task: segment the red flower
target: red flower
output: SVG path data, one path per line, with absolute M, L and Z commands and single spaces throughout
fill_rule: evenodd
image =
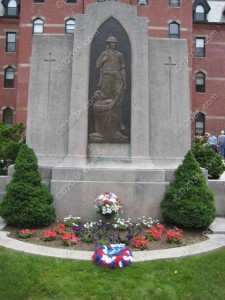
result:
M 159 229 L 163 231 L 164 227 L 165 226 L 161 224 L 157 224 L 157 226 Z
M 150 243 L 148 240 L 146 240 L 144 236 L 138 235 L 140 236 L 137 236 L 133 238 L 132 239 L 133 244 L 135 248 L 142 250 L 146 249 L 147 247 Z
M 44 230 L 43 233 L 43 239 L 46 241 L 54 240 L 56 238 L 57 234 L 53 229 L 47 229 L 49 230 Z
M 62 240 L 66 241 L 71 238 L 71 234 L 70 233 L 66 233 L 68 234 L 64 234 L 62 237 Z
M 181 241 L 182 237 L 182 232 L 184 232 L 180 229 L 176 227 L 175 226 L 174 230 L 170 229 L 167 230 L 166 234 L 166 238 L 168 242 L 179 243 Z
M 104 205 L 110 204 L 109 203 L 109 201 L 107 200 L 105 200 L 103 201 Z
M 24 229 L 23 229 L 19 231 L 19 237 L 24 238 L 29 238 L 33 236 L 36 232 L 36 230 Z
M 158 224 L 155 226 L 153 225 L 150 227 L 151 228 L 144 231 L 148 234 L 147 237 L 148 240 L 159 240 L 161 237 L 163 232 L 164 226 L 162 224 Z
M 69 246 L 73 244 L 74 245 L 76 245 L 78 241 L 78 238 L 75 234 L 67 233 L 65 234 L 61 237 L 64 242 L 67 246 Z
M 55 227 L 54 226 L 53 231 L 58 232 L 56 233 L 62 234 L 65 230 L 65 224 L 64 223 L 60 223 Z

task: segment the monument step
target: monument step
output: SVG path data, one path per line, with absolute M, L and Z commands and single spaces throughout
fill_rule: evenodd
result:
M 68 181 L 72 180 L 77 181 L 99 181 L 130 182 L 166 182 L 166 174 L 165 170 L 160 170 L 128 169 L 118 169 L 112 168 L 108 169 L 94 168 L 81 168 L 75 167 L 77 168 L 52 168 L 52 180 L 59 181 Z
M 217 217 L 214 221 L 210 226 L 209 228 L 213 233 L 214 234 L 225 234 L 225 217 Z

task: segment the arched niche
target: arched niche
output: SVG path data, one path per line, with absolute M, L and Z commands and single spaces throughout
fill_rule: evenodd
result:
M 105 50 L 107 46 L 106 42 L 107 38 L 111 35 L 115 37 L 118 41 L 116 49 L 123 54 L 125 61 L 126 83 L 126 91 L 124 95 L 123 102 L 123 123 L 126 129 L 121 132 L 128 137 L 128 142 L 130 141 L 131 121 L 131 47 L 129 38 L 127 33 L 123 27 L 114 17 L 110 17 L 99 27 L 90 47 L 90 55 L 89 90 L 89 99 L 91 99 L 94 93 L 98 88 L 98 84 L 100 73 L 99 69 L 96 68 L 96 62 L 101 53 L 101 52 Z M 93 105 L 89 105 L 88 134 L 95 132 L 93 117 Z

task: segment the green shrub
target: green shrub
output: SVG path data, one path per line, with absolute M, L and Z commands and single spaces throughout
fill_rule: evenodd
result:
M 14 163 L 18 153 L 21 146 L 24 142 L 24 135 L 25 125 L 21 124 L 16 124 L 11 127 L 8 127 L 4 124 L 0 124 L 0 175 L 6 175 L 8 166 Z
M 164 195 L 161 205 L 161 212 L 164 219 L 167 223 L 179 226 L 183 228 L 199 228 L 206 229 L 212 222 L 215 218 L 215 206 L 213 194 L 209 187 L 206 184 L 206 182 L 200 168 L 191 151 L 189 151 L 186 155 L 182 163 L 175 172 L 174 179 L 170 184 Z
M 6 186 L 6 192 L 0 205 L 0 214 L 7 223 L 13 225 L 20 227 L 25 227 L 29 228 L 34 227 L 41 227 L 50 225 L 55 219 L 55 211 L 52 205 L 53 197 L 47 187 L 41 183 L 41 178 L 38 169 L 37 159 L 32 149 L 31 149 L 25 144 L 21 146 L 15 164 L 15 170 L 12 181 Z
M 225 171 L 225 167 L 222 160 L 222 157 L 213 150 L 210 146 L 206 145 L 205 145 L 196 144 L 192 145 L 192 154 L 193 152 L 195 158 L 201 167 L 207 169 L 208 171 L 209 178 L 219 178 L 221 174 Z

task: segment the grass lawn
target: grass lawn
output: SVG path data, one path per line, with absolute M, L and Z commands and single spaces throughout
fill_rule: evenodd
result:
M 161 261 L 138 263 L 134 263 L 130 266 L 123 269 L 111 270 L 101 267 L 95 266 L 91 261 L 87 262 L 44 257 L 26 254 L 10 250 L 0 247 L 0 300 L 39 300 L 56 299 L 60 300 L 93 299 L 100 300 L 127 299 L 174 300 L 178 299 L 183 300 L 187 299 L 194 300 L 225 300 L 225 249 L 220 250 L 209 254 L 190 258 L 179 259 L 167 261 Z

